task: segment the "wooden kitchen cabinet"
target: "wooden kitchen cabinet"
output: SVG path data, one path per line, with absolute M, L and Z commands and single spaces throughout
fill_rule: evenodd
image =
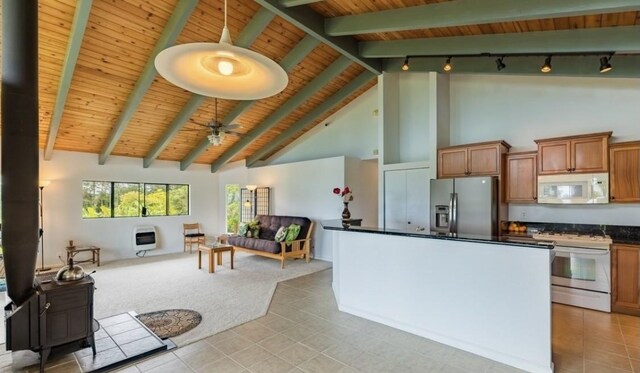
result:
M 640 202 L 640 141 L 620 143 L 610 145 L 610 198 L 611 202 Z
M 533 203 L 537 202 L 537 152 L 523 152 L 519 153 L 510 153 L 506 155 L 506 203 Z
M 541 175 L 571 173 L 590 173 L 607 172 L 609 169 L 609 151 L 608 142 L 612 132 L 599 133 L 535 140 L 538 145 L 538 173 Z
M 612 247 L 612 255 L 611 259 L 612 271 L 612 311 L 640 316 L 640 245 L 613 244 Z
M 502 155 L 508 152 L 510 145 L 503 141 L 495 141 L 490 142 L 462 145 L 438 149 L 438 178 L 449 178 L 471 176 L 497 176 L 501 174 L 502 159 Z

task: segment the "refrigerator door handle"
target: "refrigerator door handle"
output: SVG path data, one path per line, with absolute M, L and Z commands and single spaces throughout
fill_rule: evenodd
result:
M 447 215 L 448 223 L 448 232 L 451 233 L 452 233 L 453 225 L 453 193 L 450 193 L 449 204 L 448 217 Z
M 457 193 L 452 193 L 451 198 L 451 205 L 452 205 L 450 210 L 452 218 L 450 226 L 450 232 L 453 233 L 457 233 L 457 203 L 458 197 Z

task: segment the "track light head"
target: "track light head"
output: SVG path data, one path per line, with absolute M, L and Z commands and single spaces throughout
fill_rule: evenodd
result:
M 550 54 L 548 57 L 547 56 L 543 65 L 540 70 L 540 71 L 544 73 L 548 73 L 551 72 L 552 68 L 551 67 L 551 60 L 552 56 Z
M 401 68 L 404 71 L 408 71 L 410 67 L 409 66 L 409 58 L 408 55 L 405 59 L 403 64 Z
M 450 72 L 453 68 L 452 64 L 451 63 L 451 58 L 453 57 L 448 57 L 445 64 L 444 63 L 443 70 L 446 72 Z
M 507 67 L 506 66 L 503 61 L 504 57 L 500 57 L 495 60 L 497 66 L 497 70 L 500 71 Z
M 605 73 L 610 71 L 611 69 L 612 71 L 612 66 L 609 61 L 610 61 L 611 56 L 609 57 L 604 56 L 600 58 L 600 70 L 599 68 L 600 73 Z

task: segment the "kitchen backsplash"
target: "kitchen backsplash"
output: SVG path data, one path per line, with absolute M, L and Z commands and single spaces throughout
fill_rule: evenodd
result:
M 640 226 L 606 225 L 584 224 L 551 223 L 545 222 L 517 222 L 527 227 L 527 234 L 530 234 L 534 231 L 552 231 L 560 233 L 596 234 L 609 234 L 615 242 L 619 242 L 640 243 Z M 507 230 L 510 222 L 503 222 L 502 227 L 505 234 Z

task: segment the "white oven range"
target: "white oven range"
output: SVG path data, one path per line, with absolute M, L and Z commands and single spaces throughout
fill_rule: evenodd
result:
M 552 262 L 552 302 L 566 304 L 608 312 L 611 312 L 611 285 L 610 262 L 610 247 L 612 240 L 608 235 L 587 235 L 548 233 L 533 233 L 533 239 L 541 241 L 553 241 L 555 245 L 553 251 L 555 255 Z

